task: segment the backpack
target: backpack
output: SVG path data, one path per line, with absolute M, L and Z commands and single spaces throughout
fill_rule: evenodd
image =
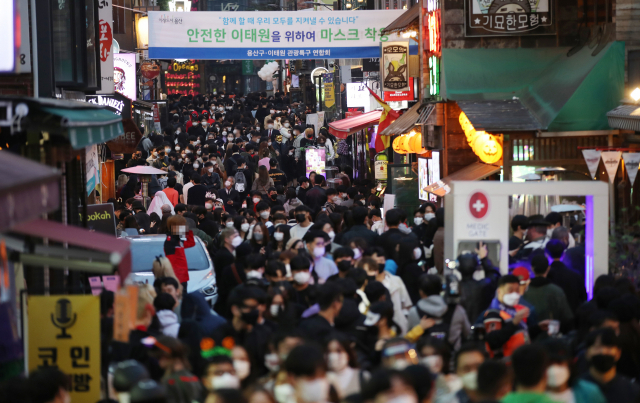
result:
M 337 143 L 336 151 L 338 155 L 348 155 L 349 153 L 349 148 L 347 143 L 345 140 L 341 140 L 341 141 Z
M 457 306 L 454 302 L 447 305 L 447 310 L 440 323 L 437 324 L 426 330 L 425 329 L 424 335 L 442 340 L 448 344 L 451 322 Z M 417 304 L 415 306 L 418 314 L 420 318 L 425 316 L 430 317 L 427 313 L 421 310 Z
M 235 190 L 240 193 L 243 193 L 247 187 L 247 184 L 246 179 L 243 173 L 241 172 L 237 172 L 234 177 L 235 181 Z

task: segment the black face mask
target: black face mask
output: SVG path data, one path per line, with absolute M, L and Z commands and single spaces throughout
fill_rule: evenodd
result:
M 269 197 L 273 200 L 276 200 L 277 196 L 277 194 L 274 194 Z
M 384 272 L 385 266 L 385 264 L 378 264 L 378 272 L 380 273 Z
M 369 276 L 371 275 L 367 275 L 368 282 L 370 283 L 374 281 L 376 281 L 376 276 L 373 275 Z
M 345 260 L 338 262 L 337 266 L 340 272 L 346 272 L 350 270 L 352 266 L 350 261 Z
M 615 364 L 615 357 L 605 354 L 599 354 L 594 356 L 590 358 L 590 363 L 597 371 L 601 373 L 605 373 L 612 369 Z
M 305 221 L 306 217 L 306 214 L 296 214 L 295 217 L 297 222 L 301 223 Z
M 250 325 L 254 325 L 256 324 L 259 317 L 259 313 L 258 309 L 252 309 L 251 311 L 247 313 L 243 312 L 241 314 L 241 320 L 247 324 Z

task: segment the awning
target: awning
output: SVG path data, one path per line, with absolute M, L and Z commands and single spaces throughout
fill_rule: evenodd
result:
M 11 128 L 12 132 L 45 132 L 52 136 L 62 136 L 66 138 L 74 149 L 80 149 L 93 144 L 104 142 L 124 134 L 121 117 L 99 106 L 85 102 L 39 98 L 17 97 L 6 97 L 0 97 L 0 101 L 9 102 L 10 113 L 14 116 L 21 116 Z
M 38 219 L 13 226 L 11 232 L 38 238 L 44 238 L 55 242 L 66 243 L 71 247 L 67 249 L 53 246 L 35 245 L 33 252 L 26 250 L 21 254 L 20 259 L 23 263 L 28 264 L 70 269 L 105 274 L 112 274 L 116 269 L 123 280 L 131 271 L 131 261 L 129 241 L 98 232 L 92 232 L 84 228 L 45 220 Z M 84 249 L 77 249 L 73 247 L 78 247 Z
M 512 131 L 535 130 L 542 129 L 540 123 L 536 120 L 528 109 L 524 107 L 520 101 L 516 100 L 498 101 L 458 101 L 457 103 L 460 108 L 466 115 L 476 130 L 493 131 Z
M 27 221 L 56 210 L 59 208 L 60 172 L 55 169 L 5 151 L 0 151 L 0 232 L 7 230 L 14 225 Z
M 387 35 L 395 32 L 402 31 L 408 29 L 412 29 L 419 32 L 419 14 L 421 7 L 420 3 L 414 3 L 410 9 L 406 11 L 390 24 L 385 28 L 383 30 L 383 35 Z
M 586 46 L 568 58 L 569 48 L 459 49 L 443 48 L 441 63 L 441 95 L 444 99 L 458 101 L 498 101 L 518 100 L 523 107 L 527 109 L 542 129 L 555 132 L 566 131 L 609 130 L 606 114 L 618 105 L 624 94 L 624 74 L 625 52 L 623 42 L 612 42 L 596 55 L 592 56 L 593 50 Z
M 471 181 L 480 180 L 485 178 L 500 171 L 501 167 L 477 162 L 463 168 L 431 185 L 428 186 L 423 190 L 441 197 L 444 196 L 450 192 L 450 184 L 454 181 Z
M 329 123 L 329 132 L 338 138 L 345 139 L 351 134 L 363 129 L 379 123 L 382 111 L 377 110 Z
M 607 113 L 607 115 L 609 126 L 615 129 L 622 129 L 627 130 L 640 131 L 640 105 L 621 105 Z
M 379 134 L 385 136 L 400 135 L 405 134 L 411 131 L 417 123 L 421 113 L 428 105 L 424 105 L 418 102 L 415 105 L 405 112 L 393 122 Z

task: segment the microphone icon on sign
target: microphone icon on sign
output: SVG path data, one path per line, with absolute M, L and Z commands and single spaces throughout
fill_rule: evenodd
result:
M 54 325 L 63 332 L 55 337 L 58 339 L 67 339 L 72 337 L 66 333 L 66 330 L 71 327 L 75 324 L 77 318 L 77 314 L 73 313 L 73 316 L 71 316 L 72 312 L 71 306 L 71 302 L 67 299 L 60 299 L 56 302 L 55 309 L 55 314 L 51 313 L 51 320 Z

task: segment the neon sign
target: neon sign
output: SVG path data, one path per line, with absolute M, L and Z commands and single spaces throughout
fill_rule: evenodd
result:
M 426 17 L 427 17 L 428 27 L 427 25 L 428 35 L 428 52 L 430 56 L 433 55 L 441 56 L 441 43 L 440 20 L 440 10 L 436 10 L 428 13 Z
M 432 97 L 438 97 L 440 93 L 440 67 L 441 45 L 441 13 L 439 0 L 427 0 L 426 5 L 426 13 L 423 20 L 424 22 L 424 55 L 428 63 L 429 77 L 429 95 Z

